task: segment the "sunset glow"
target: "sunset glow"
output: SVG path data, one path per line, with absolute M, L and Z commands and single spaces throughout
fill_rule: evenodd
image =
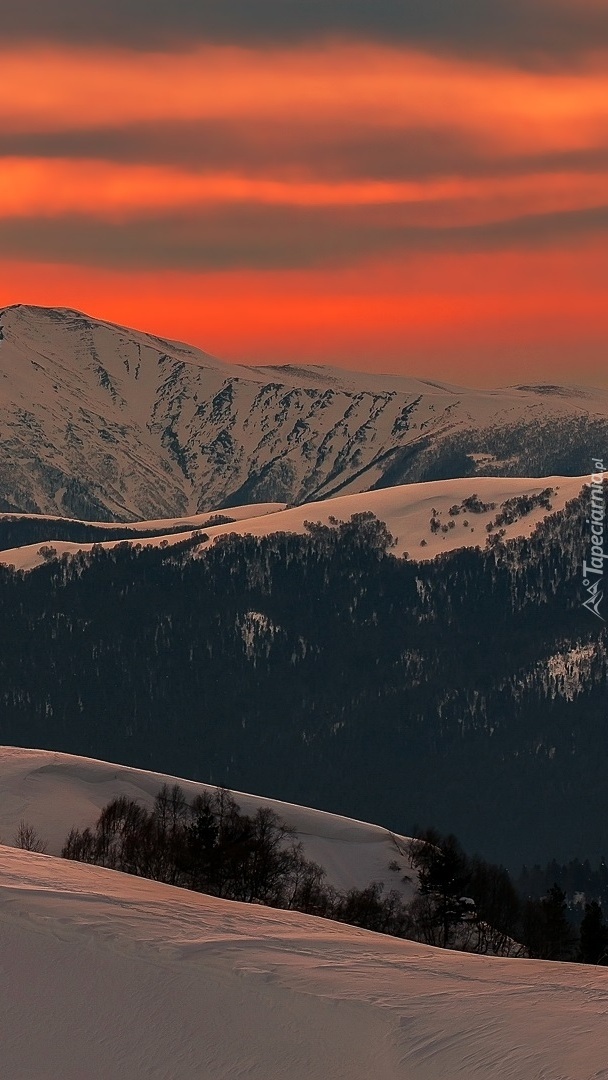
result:
M 190 48 L 133 48 L 127 43 L 65 43 L 22 37 L 2 49 L 0 93 L 0 282 L 3 304 L 22 302 L 78 307 L 98 316 L 187 339 L 230 360 L 260 363 L 296 360 L 399 371 L 473 383 L 516 381 L 533 365 L 540 379 L 604 382 L 602 355 L 608 328 L 608 199 L 608 76 L 595 48 L 576 64 L 520 64 L 492 54 L 470 56 L 405 41 L 391 45 L 330 37 L 318 42 L 260 44 L 193 41 Z

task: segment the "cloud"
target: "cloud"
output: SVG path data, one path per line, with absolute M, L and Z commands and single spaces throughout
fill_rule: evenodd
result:
M 194 271 L 240 269 L 273 270 L 348 266 L 357 260 L 386 255 L 457 254 L 555 249 L 582 244 L 608 230 L 608 205 L 542 214 L 530 214 L 510 219 L 470 225 L 414 225 L 400 221 L 401 206 L 322 208 L 238 204 L 208 206 L 195 215 L 175 213 L 121 222 L 99 221 L 84 215 L 64 215 L 56 218 L 30 217 L 0 220 L 0 247 L 5 258 L 139 270 L 181 270 Z
M 199 41 L 266 46 L 276 44 L 296 44 L 332 37 L 394 43 L 403 42 L 425 50 L 472 56 L 492 56 L 512 62 L 536 65 L 566 64 L 578 55 L 608 46 L 608 12 L 604 0 L 171 0 L 109 0 L 96 4 L 86 4 L 81 0 L 58 0 L 43 4 L 38 0 L 2 4 L 2 36 L 4 41 L 47 40 L 81 44 L 109 44 L 139 49 L 169 50 Z
M 334 180 L 427 180 L 449 176 L 484 178 L 559 172 L 598 173 L 608 169 L 608 131 L 606 141 L 572 149 L 555 149 L 523 153 L 504 148 L 460 127 L 384 125 L 356 121 L 343 125 L 297 119 L 290 125 L 262 120 L 253 125 L 242 122 L 205 119 L 194 121 L 160 121 L 62 131 L 0 133 L 0 157 L 101 160 L 117 164 L 169 166 L 200 173 L 224 172 L 257 177 Z
M 4 133 L 107 129 L 119 124 L 128 125 L 211 122 L 248 125 L 251 145 L 265 132 L 282 125 L 285 134 L 304 123 L 347 130 L 353 125 L 444 130 L 463 127 L 492 143 L 511 149 L 564 149 L 604 140 L 608 125 L 608 76 L 605 69 L 578 74 L 535 73 L 426 56 L 411 50 L 367 45 L 343 45 L 311 49 L 261 51 L 203 46 L 186 54 L 151 55 L 143 53 L 36 48 L 0 51 L 0 130 Z
M 171 165 L 196 171 L 231 171 L 254 176 L 315 176 L 327 178 L 422 178 L 464 172 L 485 172 L 491 164 L 478 141 L 470 134 L 445 127 L 416 127 L 388 126 L 352 121 L 348 126 L 297 119 L 291 125 L 263 120 L 255 122 L 204 120 L 196 121 L 147 122 L 89 130 L 0 133 L 0 156 L 63 158 L 94 158 L 118 163 Z

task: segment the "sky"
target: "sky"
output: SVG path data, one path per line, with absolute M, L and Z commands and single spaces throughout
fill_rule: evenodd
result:
M 321 363 L 485 386 L 523 382 L 608 384 L 608 4 L 603 0 L 172 0 L 106 0 L 103 4 L 0 0 L 0 304 L 29 303 L 77 308 L 102 318 L 190 342 L 227 360 L 245 363 Z

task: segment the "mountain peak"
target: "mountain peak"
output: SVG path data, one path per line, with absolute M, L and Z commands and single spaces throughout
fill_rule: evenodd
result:
M 608 390 L 590 393 L 554 386 L 523 386 L 490 390 L 467 389 L 436 381 L 315 367 L 243 367 L 227 364 L 193 347 L 94 318 L 75 309 L 16 304 L 0 311 L 0 438 L 6 451 L 0 469 L 0 510 L 122 521 L 179 517 L 207 508 L 259 502 L 300 503 L 406 483 L 459 476 L 585 474 L 588 470 L 588 447 L 603 442 L 608 430 Z

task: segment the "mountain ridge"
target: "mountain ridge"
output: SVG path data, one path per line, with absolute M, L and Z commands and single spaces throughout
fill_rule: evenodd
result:
M 0 310 L 0 442 L 4 451 L 0 472 L 0 510 L 126 522 L 188 515 L 205 509 L 261 502 L 301 503 L 398 484 L 466 475 L 582 475 L 588 471 L 587 448 L 608 433 L 608 391 L 574 388 L 548 393 L 546 387 L 470 390 L 428 380 L 300 366 L 262 367 L 231 365 L 190 346 L 92 318 L 68 308 L 56 309 L 16 305 Z

